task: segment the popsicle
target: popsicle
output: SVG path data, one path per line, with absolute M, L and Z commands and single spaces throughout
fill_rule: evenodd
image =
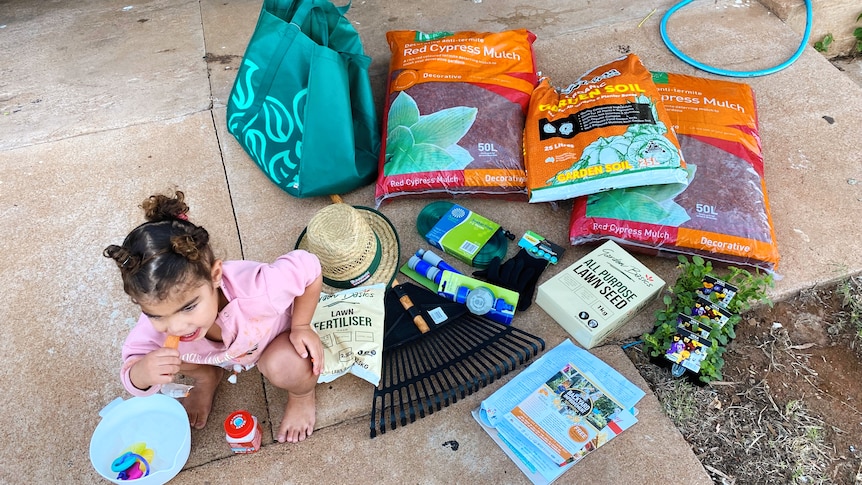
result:
M 168 383 L 161 387 L 160 392 L 171 397 L 178 398 L 187 397 L 193 386 L 176 383 Z M 164 347 L 169 348 L 177 349 L 179 344 L 180 336 L 168 335 L 164 343 Z
M 179 342 L 180 338 L 179 336 L 172 335 L 168 335 L 164 343 L 164 347 L 168 348 L 177 349 L 178 347 Z

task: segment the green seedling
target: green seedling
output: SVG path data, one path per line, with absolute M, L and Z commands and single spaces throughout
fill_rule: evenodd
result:
M 840 322 L 844 325 L 848 325 L 855 329 L 858 337 L 862 338 L 862 292 L 860 292 L 860 285 L 856 278 L 850 278 L 843 281 L 837 286 L 836 290 L 841 298 L 841 304 L 842 310 L 840 314 Z
M 817 51 L 825 53 L 828 49 L 834 39 L 832 34 L 829 33 L 824 36 L 822 40 L 815 42 L 814 47 Z
M 856 39 L 856 43 L 855 47 L 856 49 L 856 53 L 862 53 L 862 27 L 858 27 L 854 29 L 853 35 Z M 862 13 L 860 13 L 856 20 L 857 24 L 862 18 Z
M 730 266 L 726 275 L 718 274 L 709 262 L 698 256 L 693 256 L 690 262 L 685 256 L 679 256 L 679 267 L 682 271 L 674 285 L 667 287 L 663 296 L 664 308 L 656 311 L 653 331 L 642 336 L 645 350 L 652 358 L 664 355 L 670 347 L 674 336 L 677 332 L 677 319 L 679 313 L 690 314 L 697 298 L 697 290 L 701 287 L 704 276 L 710 276 L 724 281 L 737 288 L 736 296 L 728 304 L 727 309 L 732 315 L 723 326 L 714 326 L 708 336 L 712 343 L 700 365 L 698 376 L 700 381 L 708 383 L 722 378 L 721 370 L 725 363 L 723 357 L 727 344 L 736 336 L 735 327 L 741 319 L 740 314 L 750 309 L 754 304 L 765 303 L 772 307 L 772 302 L 766 294 L 766 288 L 773 285 L 773 275 L 758 273 L 752 273 L 743 269 Z M 711 293 L 710 298 L 716 297 Z

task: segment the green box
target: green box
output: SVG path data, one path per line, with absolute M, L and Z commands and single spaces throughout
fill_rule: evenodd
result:
M 482 248 L 494 235 L 501 228 L 498 224 L 457 204 L 453 204 L 448 213 L 439 220 L 425 236 L 426 240 L 435 247 L 472 266 L 475 258 Z

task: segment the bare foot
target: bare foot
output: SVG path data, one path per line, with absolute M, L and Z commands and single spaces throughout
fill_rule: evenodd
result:
M 213 366 L 201 366 L 194 374 L 194 386 L 190 391 L 188 396 L 184 398 L 182 403 L 186 410 L 188 415 L 190 424 L 193 428 L 200 429 L 204 428 L 206 424 L 211 411 L 215 392 L 218 387 L 223 376 L 223 369 Z
M 313 431 L 316 417 L 315 400 L 315 391 L 313 390 L 305 394 L 299 395 L 288 393 L 288 400 L 285 407 L 284 416 L 279 428 L 277 438 L 278 442 L 289 442 L 293 443 L 302 441 L 311 435 Z

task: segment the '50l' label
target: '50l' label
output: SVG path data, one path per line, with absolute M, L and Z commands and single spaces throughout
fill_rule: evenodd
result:
M 494 144 L 485 142 L 481 142 L 477 144 L 478 153 L 480 157 L 484 157 L 497 156 L 497 150 Z
M 697 217 L 710 219 L 715 220 L 718 215 L 715 205 L 697 203 L 695 206 L 695 210 L 697 214 Z

